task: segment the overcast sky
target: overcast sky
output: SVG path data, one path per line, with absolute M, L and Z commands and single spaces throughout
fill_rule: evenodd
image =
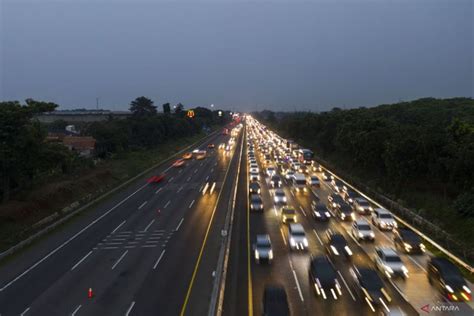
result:
M 23 100 L 28 97 L 56 102 L 64 109 L 82 107 L 93 108 L 98 96 L 102 108 L 126 110 L 131 99 L 143 95 L 152 98 L 156 104 L 183 102 L 187 107 L 215 105 L 227 109 L 252 110 L 265 108 L 276 110 L 325 110 L 334 106 L 345 107 L 368 106 L 430 96 L 436 97 L 473 96 L 473 0 L 397 0 L 255 1 L 195 1 L 85 0 L 0 0 L 1 39 L 0 100 Z

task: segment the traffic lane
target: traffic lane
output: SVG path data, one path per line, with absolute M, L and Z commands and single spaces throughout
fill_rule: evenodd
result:
M 107 200 L 106 207 L 111 207 L 99 217 L 93 212 L 88 212 L 83 214 L 65 228 L 74 228 L 73 232 L 68 234 L 72 238 L 82 230 L 85 230 L 65 245 L 64 240 L 65 230 L 56 231 L 45 239 L 40 241 L 41 245 L 30 249 L 14 259 L 24 259 L 28 254 L 32 259 L 35 254 L 41 254 L 44 261 L 35 266 L 33 262 L 23 270 L 14 267 L 24 267 L 24 260 L 17 265 L 11 262 L 2 267 L 2 277 L 6 279 L 3 284 L 3 290 L 0 294 L 0 306 L 3 313 L 15 313 L 37 297 L 52 283 L 69 269 L 76 257 L 77 253 L 85 253 L 108 232 L 121 223 L 122 219 L 127 217 L 137 206 L 138 201 L 143 201 L 157 186 L 163 187 L 167 184 L 143 184 L 143 178 L 140 186 L 136 188 L 139 184 L 132 186 L 133 191 L 124 198 L 119 193 L 115 199 Z M 54 252 L 45 252 L 43 245 L 48 246 L 45 241 L 50 241 L 53 246 L 62 247 Z M 159 170 L 163 171 L 175 172 L 168 166 L 162 166 Z M 115 216 L 108 216 L 107 221 L 101 220 L 108 211 Z M 12 302 L 10 297 L 22 298 Z M 15 282 L 8 285 L 11 280 Z M 10 274 L 10 280 L 6 278 Z M 87 226 L 94 223 L 91 227 Z M 15 280 L 19 275 L 19 279 Z M 27 273 L 21 276 L 26 271 Z

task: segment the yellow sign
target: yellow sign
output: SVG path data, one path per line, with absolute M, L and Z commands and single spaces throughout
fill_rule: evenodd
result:
M 192 118 L 196 115 L 195 114 L 193 110 L 188 110 L 187 113 L 187 117 Z

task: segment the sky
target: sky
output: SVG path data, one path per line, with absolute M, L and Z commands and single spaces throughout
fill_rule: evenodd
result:
M 59 103 L 62 109 L 95 108 L 98 97 L 101 109 L 126 110 L 131 100 L 142 95 L 150 98 L 159 106 L 165 102 L 182 103 L 187 107 L 210 106 L 237 111 L 270 110 L 300 110 L 321 111 L 336 107 L 347 108 L 405 101 L 425 97 L 472 97 L 474 93 L 473 72 L 474 39 L 473 32 L 474 9 L 472 0 L 279 0 L 253 1 L 231 0 L 212 1 L 200 0 L 149 1 L 139 0 L 0 0 L 0 100 L 23 100 L 29 97 Z

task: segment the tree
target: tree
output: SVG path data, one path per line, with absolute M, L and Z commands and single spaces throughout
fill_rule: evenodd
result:
M 170 103 L 165 103 L 162 105 L 163 109 L 163 113 L 168 114 L 172 113 L 171 112 L 170 105 Z
M 133 114 L 134 116 L 139 117 L 154 115 L 157 113 L 156 106 L 155 107 L 153 101 L 143 96 L 141 96 L 132 101 L 130 105 L 130 110 Z
M 174 113 L 178 116 L 180 116 L 178 117 L 184 116 L 184 105 L 180 103 L 179 103 L 175 106 L 174 111 Z

